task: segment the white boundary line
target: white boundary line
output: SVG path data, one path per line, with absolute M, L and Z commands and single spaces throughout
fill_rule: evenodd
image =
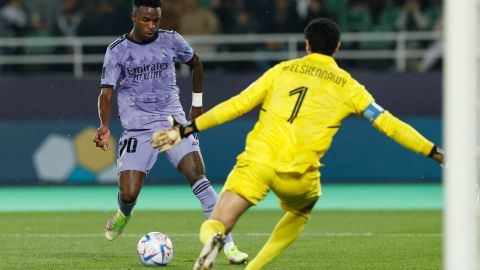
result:
M 444 235 L 440 233 L 378 233 L 366 232 L 362 233 L 346 232 L 327 232 L 323 233 L 302 233 L 299 237 L 441 237 Z M 103 233 L 93 234 L 80 234 L 62 234 L 40 233 L 0 233 L 0 238 L 25 237 L 52 238 L 101 238 L 105 237 Z M 266 237 L 270 236 L 270 233 L 234 233 L 238 236 L 251 237 Z M 180 237 L 198 237 L 198 233 L 173 233 L 168 235 L 173 238 Z M 141 237 L 141 234 L 122 234 L 123 237 L 134 238 Z

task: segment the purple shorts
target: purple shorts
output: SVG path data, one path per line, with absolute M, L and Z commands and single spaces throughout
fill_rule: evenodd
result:
M 118 173 L 129 170 L 136 170 L 148 173 L 155 163 L 159 152 L 151 146 L 151 140 L 152 134 L 157 130 L 126 130 L 123 133 L 119 141 L 118 147 L 117 168 Z M 196 151 L 200 151 L 198 139 L 195 136 L 191 135 L 180 143 L 166 152 L 166 156 L 170 163 L 176 168 L 183 157 L 187 154 Z

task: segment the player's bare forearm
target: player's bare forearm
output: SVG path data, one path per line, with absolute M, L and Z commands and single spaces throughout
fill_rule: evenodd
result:
M 192 106 L 190 111 L 189 118 L 190 120 L 194 120 L 199 117 L 199 116 L 203 114 L 203 107 L 198 107 Z
M 98 98 L 98 112 L 100 120 L 100 126 L 97 131 L 93 140 L 97 146 L 107 152 L 109 145 L 110 132 L 109 128 L 109 124 L 112 108 L 112 103 L 113 89 L 109 88 L 102 88 L 101 92 Z
M 110 116 L 111 118 L 112 105 L 113 89 L 109 88 L 102 88 L 101 92 L 98 98 L 98 112 L 101 126 L 109 126 Z
M 203 73 L 204 73 L 202 64 L 199 57 L 195 54 L 191 62 L 188 64 L 191 69 L 192 73 L 192 88 L 193 86 L 192 93 L 193 91 L 192 100 L 192 105 L 189 116 L 189 120 L 193 120 L 203 114 L 203 104 L 202 100 L 203 88 L 203 84 L 204 78 Z
M 203 65 L 201 62 L 199 57 L 195 54 L 194 57 L 190 63 L 188 63 L 192 73 L 192 82 L 193 92 L 196 93 L 202 93 L 203 91 L 204 74 Z

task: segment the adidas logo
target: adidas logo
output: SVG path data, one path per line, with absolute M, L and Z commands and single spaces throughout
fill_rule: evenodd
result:
M 126 59 L 126 62 L 131 62 L 135 61 L 135 58 L 132 57 L 132 55 L 128 55 L 130 56 Z

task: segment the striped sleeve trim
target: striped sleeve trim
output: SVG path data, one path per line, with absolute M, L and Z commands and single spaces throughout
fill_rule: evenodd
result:
M 109 88 L 113 89 L 114 87 L 114 85 L 105 84 L 101 84 L 100 87 L 101 88 Z
M 126 40 L 127 36 L 127 34 L 125 34 L 111 44 L 109 46 L 110 50 L 111 50 L 119 44 L 125 40 Z
M 187 64 L 187 65 L 191 63 L 192 63 L 192 62 L 195 58 L 196 54 L 194 51 L 192 58 L 188 61 L 184 63 Z

